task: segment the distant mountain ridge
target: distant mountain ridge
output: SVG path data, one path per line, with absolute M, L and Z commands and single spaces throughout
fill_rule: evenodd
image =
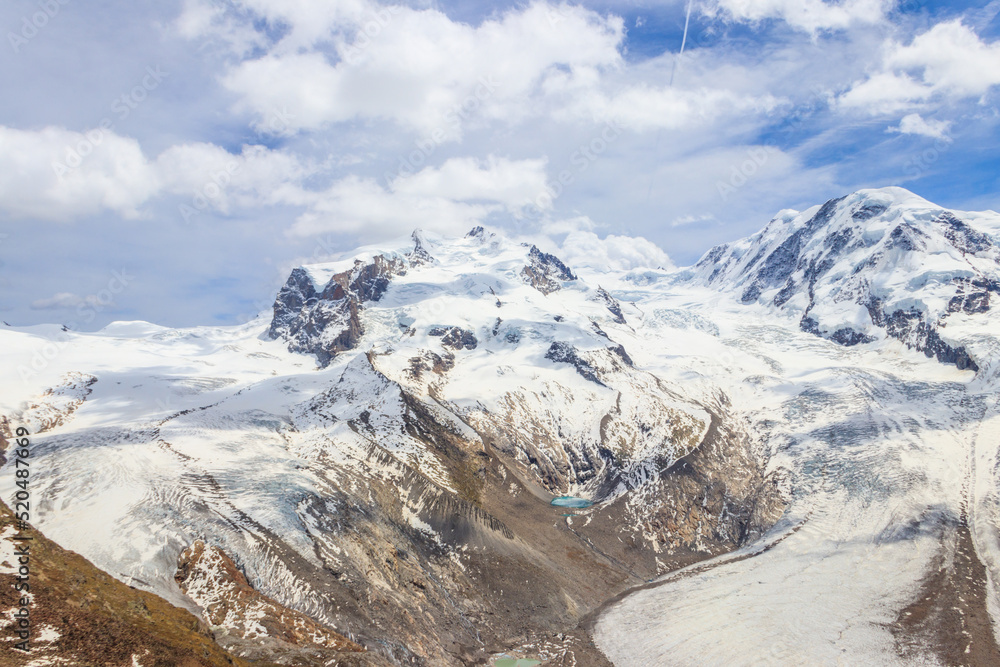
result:
M 733 294 L 744 303 L 760 303 L 800 317 L 800 328 L 848 346 L 889 337 L 961 369 L 979 369 L 967 350 L 949 339 L 945 328 L 955 315 L 975 315 L 987 312 L 1000 300 L 1000 249 L 994 228 L 979 226 L 984 220 L 996 224 L 997 214 L 967 214 L 940 208 L 899 187 L 876 190 L 864 190 L 803 212 L 783 211 L 758 233 L 737 242 L 721 245 L 708 252 L 690 271 L 695 281 Z

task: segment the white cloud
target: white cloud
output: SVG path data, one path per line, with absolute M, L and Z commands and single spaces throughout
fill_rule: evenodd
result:
M 184 0 L 184 5 L 181 13 L 173 26 L 180 37 L 190 40 L 203 38 L 222 42 L 227 50 L 240 56 L 245 56 L 264 46 L 264 39 L 252 26 L 247 24 L 237 13 L 227 12 L 225 5 L 207 0 Z
M 926 120 L 918 114 L 909 114 L 901 119 L 900 124 L 896 127 L 890 127 L 887 131 L 924 136 L 939 139 L 947 139 L 951 122 L 946 121 Z
M 924 34 L 917 36 L 909 46 L 898 45 L 886 59 L 889 68 L 915 71 L 922 70 L 924 83 L 932 87 L 935 92 L 944 92 L 965 96 L 977 96 L 983 94 L 991 87 L 1000 83 L 1000 42 L 985 44 L 974 31 L 959 19 L 939 24 Z
M 839 98 L 840 106 L 847 108 L 856 108 L 876 113 L 888 113 L 923 103 L 938 95 L 954 98 L 978 97 L 1000 83 L 1000 42 L 986 43 L 970 28 L 958 19 L 936 24 L 932 29 L 914 38 L 909 45 L 893 42 L 888 43 L 882 69 L 864 81 L 856 83 L 850 90 Z
M 556 115 L 564 117 L 568 115 L 604 122 L 611 122 L 638 131 L 661 128 L 670 129 L 707 125 L 720 118 L 748 113 L 766 114 L 778 107 L 781 101 L 770 95 L 757 96 L 737 94 L 726 90 L 705 88 L 690 90 L 668 87 L 654 87 L 647 85 L 634 85 L 610 95 L 595 91 L 581 95 L 576 106 Z
M 241 106 L 263 116 L 276 107 L 289 106 L 298 129 L 317 129 L 325 124 L 360 118 L 385 118 L 426 133 L 438 131 L 453 139 L 460 135 L 463 122 L 474 116 L 509 121 L 530 113 L 549 76 L 568 76 L 574 80 L 595 81 L 599 70 L 618 67 L 623 63 L 618 49 L 625 33 L 620 17 L 604 17 L 580 7 L 564 5 L 556 7 L 538 2 L 475 26 L 453 21 L 440 11 L 393 8 L 376 30 L 366 32 L 363 22 L 350 40 L 341 33 L 328 33 L 340 57 L 335 63 L 325 52 L 276 49 L 259 58 L 242 62 L 223 77 L 223 84 L 240 97 Z
M 641 268 L 672 268 L 673 263 L 667 254 L 655 244 L 645 238 L 616 235 L 608 235 L 602 239 L 592 231 L 578 230 L 569 233 L 563 241 L 559 254 L 560 258 L 573 268 L 589 269 L 598 272 L 614 271 L 618 272 Z
M 54 127 L 33 131 L 0 127 L 0 169 L 6 176 L 0 183 L 0 211 L 12 217 L 64 222 L 108 211 L 133 219 L 141 217 L 146 204 L 164 194 L 179 195 L 197 203 L 198 208 L 227 212 L 233 199 L 243 206 L 279 202 L 285 189 L 311 172 L 295 157 L 259 146 L 246 146 L 242 153 L 235 155 L 216 145 L 203 143 L 183 144 L 169 148 L 154 159 L 147 158 L 136 140 L 99 127 L 83 133 Z
M 460 140 L 467 131 L 494 122 L 513 127 L 533 118 L 569 119 L 588 124 L 616 120 L 631 130 L 674 129 L 707 125 L 722 118 L 771 113 L 782 101 L 772 94 L 746 90 L 749 81 L 734 70 L 720 78 L 700 71 L 698 88 L 671 87 L 653 69 L 641 75 L 621 58 L 626 33 L 621 17 L 601 14 L 577 5 L 536 2 L 508 10 L 475 26 L 453 20 L 442 11 L 398 6 L 381 7 L 361 0 L 341 4 L 298 0 L 287 6 L 267 0 L 241 0 L 238 4 L 248 15 L 286 28 L 285 34 L 260 55 L 239 61 L 222 74 L 221 83 L 238 97 L 236 108 L 258 116 L 258 126 L 268 132 L 266 118 L 276 109 L 289 109 L 289 120 L 281 132 L 318 131 L 335 124 L 358 120 L 387 120 L 436 143 Z M 210 20 L 200 4 L 192 4 L 178 25 L 218 25 L 220 32 L 230 31 L 218 18 Z M 855 0 L 836 6 L 813 0 L 826 13 L 848 12 L 862 19 L 871 0 Z M 731 9 L 743 18 L 757 16 L 766 8 L 736 3 Z
M 317 172 L 319 167 L 302 161 L 299 157 L 284 152 L 271 150 L 261 146 L 244 146 L 241 154 L 233 154 L 214 144 L 198 143 L 173 146 L 159 155 L 152 166 L 159 176 L 163 192 L 179 195 L 195 200 L 223 213 L 228 213 L 233 205 L 244 207 L 282 203 L 288 190 L 297 187 L 299 182 Z
M 443 197 L 461 201 L 488 200 L 500 203 L 512 211 L 530 205 L 545 190 L 547 181 L 545 159 L 534 159 L 514 161 L 491 156 L 485 161 L 479 161 L 472 158 L 454 158 L 447 161 L 439 168 L 429 167 L 411 176 L 402 177 L 393 182 L 392 190 L 399 195 Z
M 768 19 L 781 19 L 796 28 L 814 33 L 820 30 L 845 29 L 856 23 L 877 23 L 884 18 L 887 10 L 894 4 L 893 0 L 842 0 L 838 2 L 826 2 L 822 0 L 716 0 L 714 4 L 709 4 L 706 9 L 709 14 L 720 12 L 727 14 L 735 21 L 757 22 Z
M 232 0 L 228 5 L 209 0 L 185 0 L 184 9 L 174 24 L 182 37 L 189 39 L 206 36 L 221 37 L 230 43 L 236 53 L 242 55 L 247 52 L 242 46 L 253 43 L 264 47 L 267 38 L 260 35 L 246 40 L 245 33 L 254 33 L 253 24 L 246 19 L 252 17 L 267 24 L 272 33 L 281 33 L 281 38 L 271 47 L 274 51 L 292 53 L 331 40 L 333 35 L 352 34 L 356 31 L 364 32 L 368 23 L 385 24 L 399 8 L 382 6 L 369 0 Z M 368 27 L 368 32 L 376 32 L 377 28 Z M 232 39 L 233 34 L 239 35 L 238 39 Z
M 140 208 L 159 188 L 157 176 L 150 168 L 137 141 L 98 128 L 84 134 L 50 126 L 39 131 L 21 130 L 0 126 L 0 171 L 5 175 L 0 181 L 0 210 L 13 217 L 49 220 L 65 220 L 111 209 L 126 218 L 138 217 Z
M 514 161 L 494 158 L 481 162 L 466 158 L 452 158 L 438 168 L 429 167 L 413 175 L 399 177 L 386 188 L 373 181 L 353 176 L 338 181 L 322 193 L 300 190 L 288 197 L 288 203 L 307 206 L 308 210 L 297 219 L 291 230 L 292 235 L 310 235 L 328 232 L 356 233 L 363 231 L 368 238 L 389 236 L 417 227 L 448 234 L 457 233 L 483 221 L 491 213 L 502 211 L 516 214 L 544 192 L 547 184 L 543 160 Z
M 306 236 L 330 232 L 349 234 L 363 233 L 367 240 L 394 236 L 403 231 L 419 227 L 441 233 L 456 233 L 479 222 L 498 207 L 484 204 L 471 204 L 440 197 L 429 197 L 398 195 L 386 190 L 373 180 L 351 176 L 337 182 L 319 195 L 305 195 L 302 200 L 311 200 L 309 210 L 298 217 L 290 231 L 295 236 Z
M 74 293 L 66 292 L 60 292 L 49 298 L 41 299 L 33 301 L 30 306 L 32 310 L 47 310 L 70 309 L 77 308 L 81 306 L 106 307 L 114 305 L 106 301 L 101 301 L 96 295 L 90 295 L 83 297 Z
M 391 21 L 398 7 L 384 7 L 375 2 L 364 0 L 237 0 L 236 4 L 261 16 L 271 23 L 287 27 L 288 31 L 279 42 L 277 50 L 289 52 L 309 47 L 329 39 L 331 34 L 344 29 L 359 28 L 364 30 L 364 24 L 370 22 L 385 24 Z
M 673 219 L 670 223 L 670 227 L 680 227 L 704 223 L 711 223 L 716 221 L 714 216 L 709 214 L 687 214 Z
M 184 220 L 206 209 L 227 213 L 234 207 L 289 206 L 304 210 L 291 229 L 298 236 L 330 231 L 361 232 L 374 236 L 403 231 L 419 226 L 440 231 L 456 232 L 479 222 L 492 213 L 504 211 L 515 216 L 547 190 L 546 162 L 542 159 L 513 160 L 491 156 L 486 159 L 453 158 L 438 166 L 395 178 L 387 189 L 370 179 L 350 175 L 319 191 L 306 185 L 326 168 L 305 162 L 293 155 L 259 146 L 246 146 L 239 155 L 212 144 L 198 143 L 172 146 L 153 159 L 146 158 L 137 141 L 104 130 L 82 133 L 56 128 L 25 132 L 0 126 L 0 170 L 9 175 L 0 184 L 0 211 L 15 217 L 67 221 L 111 210 L 127 218 L 141 218 L 145 206 L 157 197 L 176 196 Z M 85 156 L 67 160 L 67 150 Z
M 843 109 L 857 109 L 867 111 L 873 114 L 889 114 L 911 106 L 915 103 L 924 101 L 933 95 L 933 90 L 906 75 L 889 72 L 881 72 L 873 75 L 863 82 L 856 83 L 849 91 L 838 98 L 837 103 Z

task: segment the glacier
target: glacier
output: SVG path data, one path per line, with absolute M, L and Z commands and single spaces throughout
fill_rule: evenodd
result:
M 0 430 L 23 424 L 33 433 L 33 513 L 39 530 L 127 584 L 149 591 L 206 618 L 197 600 L 177 586 L 178 558 L 195 544 L 209 545 L 264 596 L 368 648 L 370 664 L 475 664 L 503 655 L 617 665 L 933 664 L 997 659 L 1000 558 L 998 331 L 993 310 L 1000 288 L 1000 215 L 945 210 L 897 187 L 857 192 L 803 212 L 783 211 L 755 236 L 713 249 L 694 266 L 617 272 L 567 266 L 556 255 L 480 227 L 459 239 L 421 233 L 292 271 L 271 312 L 241 326 L 172 329 L 142 322 L 117 323 L 91 334 L 50 326 L 0 327 L 0 356 L 13 377 L 0 388 Z M 309 652 L 276 643 L 271 658 L 291 659 Z M 225 630 L 236 650 L 249 650 L 237 624 Z M 593 503 L 576 509 L 549 505 L 563 495 Z M 0 493 L 12 495 L 13 476 L 0 473 Z

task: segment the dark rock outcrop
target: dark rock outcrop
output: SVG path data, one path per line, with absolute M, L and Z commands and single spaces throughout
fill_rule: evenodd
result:
M 604 304 L 612 315 L 615 322 L 619 324 L 627 324 L 622 311 L 620 303 L 602 287 L 598 287 L 596 300 Z
M 905 343 L 908 347 L 921 351 L 929 358 L 935 358 L 943 363 L 953 364 L 961 370 L 979 371 L 979 367 L 964 346 L 953 346 L 942 339 L 936 327 L 928 321 L 923 313 L 915 310 L 896 310 L 891 313 L 886 313 L 879 299 L 872 298 L 866 305 L 873 322 L 878 326 L 883 327 L 889 336 Z
M 577 279 L 570 269 L 558 258 L 553 255 L 540 251 L 536 246 L 532 245 L 529 252 L 529 264 L 522 269 L 521 274 L 528 284 L 546 295 L 559 290 L 562 282 L 573 281 Z
M 801 313 L 800 329 L 847 346 L 869 343 L 881 337 L 875 328 L 934 359 L 974 371 L 979 367 L 965 348 L 945 339 L 946 318 L 953 314 L 976 315 L 990 311 L 992 295 L 1000 293 L 1000 251 L 989 235 L 976 229 L 956 215 L 925 202 L 913 204 L 908 195 L 890 190 L 873 195 L 865 193 L 828 201 L 810 218 L 778 217 L 759 233 L 743 241 L 713 248 L 693 269 L 707 284 L 736 289 L 742 303 L 763 303 Z M 871 322 L 854 324 L 823 320 L 829 303 L 855 304 L 868 310 Z M 944 310 L 933 304 L 940 303 L 940 283 L 948 280 L 954 289 Z M 938 258 L 934 271 L 923 273 L 918 269 L 931 254 Z M 923 289 L 936 290 L 925 295 Z
M 352 269 L 333 275 L 321 291 L 317 289 L 308 271 L 302 267 L 294 269 L 276 298 L 273 317 L 269 333 L 272 338 L 285 338 L 291 351 L 315 354 L 321 366 L 326 366 L 338 353 L 355 348 L 364 332 L 359 315 L 364 303 L 381 299 L 394 276 L 405 273 L 406 263 L 401 259 L 378 255 L 368 262 L 356 261 Z M 413 256 L 420 261 L 428 261 L 429 256 L 418 242 Z
M 457 327 L 433 327 L 428 331 L 428 335 L 434 337 L 440 337 L 443 346 L 456 350 L 466 349 L 471 350 L 475 349 L 478 345 L 478 340 L 474 332 Z
M 557 341 L 552 343 L 546 353 L 545 358 L 558 363 L 567 363 L 573 365 L 576 370 L 581 376 L 590 381 L 602 386 L 606 386 L 601 380 L 596 371 L 589 361 L 584 358 L 575 347 L 567 343 Z

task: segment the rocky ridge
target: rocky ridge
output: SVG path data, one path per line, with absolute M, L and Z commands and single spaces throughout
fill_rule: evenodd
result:
M 862 191 L 803 212 L 784 211 L 760 232 L 746 239 L 712 249 L 688 273 L 696 282 L 734 292 L 743 303 L 761 303 L 797 318 L 801 329 L 849 346 L 890 338 L 960 369 L 978 370 L 977 362 L 964 347 L 950 339 L 945 327 L 954 316 L 988 313 L 1000 293 L 1000 244 L 975 225 L 983 214 L 964 214 L 940 208 L 898 187 Z

